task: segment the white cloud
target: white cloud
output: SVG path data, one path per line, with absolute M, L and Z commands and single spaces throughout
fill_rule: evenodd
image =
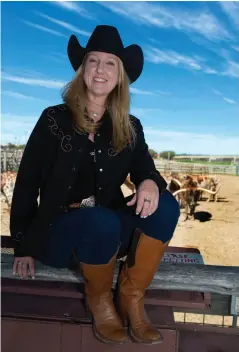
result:
M 167 96 L 172 95 L 172 92 L 168 92 L 159 90 L 156 90 L 156 94 L 157 93 L 160 95 Z
M 228 61 L 227 63 L 227 67 L 225 71 L 224 70 L 223 75 L 229 76 L 232 77 L 239 78 L 239 63 L 237 63 L 233 61 Z
M 222 8 L 227 15 L 234 24 L 239 28 L 239 3 L 234 1 L 220 1 L 220 4 Z
M 196 56 L 197 55 L 192 56 L 188 56 L 177 52 L 172 50 L 161 50 L 155 47 L 148 46 L 145 52 L 145 59 L 149 62 L 156 64 L 165 64 L 170 65 L 176 67 L 181 67 L 192 71 L 201 71 L 207 74 L 211 74 L 228 76 L 238 78 L 239 76 L 239 64 L 232 60 L 228 60 L 224 62 L 224 70 L 222 67 L 219 72 L 219 70 L 210 67 L 205 63 L 206 59 Z
M 139 88 L 130 87 L 130 91 L 132 94 L 141 95 L 150 95 L 157 96 L 161 95 L 164 96 L 173 95 L 171 94 L 173 93 L 164 91 L 158 90 L 157 90 L 154 92 L 142 90 L 138 89 Z
M 204 72 L 208 74 L 211 74 L 220 75 L 220 72 L 215 69 L 205 66 L 204 65 L 203 70 Z
M 230 104 L 237 104 L 237 102 L 235 100 L 225 97 L 222 92 L 219 91 L 215 89 L 212 89 L 213 93 L 219 96 L 221 96 L 223 100 Z
M 50 59 L 58 63 L 66 62 L 68 60 L 67 55 L 61 53 L 55 52 L 51 52 L 53 53 L 44 54 L 43 56 L 48 59 Z
M 232 154 L 239 154 L 239 138 L 237 135 L 233 136 L 218 135 L 208 134 L 201 134 L 185 132 L 181 132 L 166 130 L 159 130 L 145 126 L 144 129 L 146 141 L 148 143 L 149 147 L 154 149 L 159 152 L 163 150 L 173 150 L 177 153 L 207 154 L 217 155 Z
M 141 90 L 136 88 L 130 87 L 130 91 L 132 94 L 147 95 L 155 95 L 153 92 Z
M 68 37 L 63 34 L 57 31 L 51 29 L 44 26 L 39 25 L 31 22 L 29 21 L 22 20 L 22 22 L 26 24 L 27 25 L 40 30 L 54 35 L 63 37 L 67 38 Z
M 215 89 L 212 89 L 213 93 L 217 95 L 221 95 L 223 94 L 219 91 Z
M 15 99 L 26 100 L 32 100 L 43 101 L 47 101 L 44 99 L 40 99 L 40 98 L 27 95 L 17 92 L 11 91 L 5 90 L 7 91 L 2 91 L 2 94 L 13 98 Z
M 162 6 L 160 2 L 153 3 L 145 2 L 100 2 L 101 5 L 120 15 L 128 18 L 138 24 L 143 24 L 147 26 L 151 26 L 163 28 L 173 28 L 188 33 L 196 33 L 201 35 L 212 41 L 231 39 L 231 35 L 224 27 L 215 16 L 208 11 L 201 12 L 197 11 L 191 12 L 177 8 L 169 8 L 165 6 Z
M 239 46 L 232 46 L 232 48 L 238 52 L 239 52 Z
M 46 88 L 59 89 L 63 88 L 63 86 L 67 83 L 62 81 L 51 79 L 42 79 L 32 78 L 14 75 L 11 75 L 6 73 L 2 73 L 2 79 L 4 80 L 11 81 L 16 83 L 20 83 L 32 86 L 44 87 Z
M 228 103 L 231 104 L 237 104 L 236 101 L 233 100 L 225 97 L 222 98 Z
M 147 117 L 152 115 L 152 113 L 157 113 L 157 112 L 162 114 L 162 111 L 164 110 L 152 108 L 136 108 L 132 107 L 130 113 L 138 118 L 147 118 Z
M 80 29 L 79 28 L 64 21 L 59 20 L 44 14 L 39 12 L 34 12 L 43 18 L 47 19 L 49 21 L 62 27 L 66 29 L 87 37 L 90 36 L 91 33 L 88 32 Z
M 153 63 L 157 64 L 162 63 L 168 64 L 174 66 L 182 66 L 195 70 L 201 70 L 202 68 L 199 62 L 195 59 L 191 57 L 183 55 L 179 53 L 172 50 L 166 50 L 164 51 L 154 47 L 149 47 L 149 49 L 145 51 L 146 55 L 146 60 Z
M 79 6 L 79 2 L 63 1 L 51 1 L 51 4 L 61 7 L 65 10 L 67 10 L 75 13 L 82 16 L 83 17 L 90 19 L 95 19 L 95 15 L 94 18 L 90 13 L 86 11 L 82 5 L 82 3 L 81 2 Z

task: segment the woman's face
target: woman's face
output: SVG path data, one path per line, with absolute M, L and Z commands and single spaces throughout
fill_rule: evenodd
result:
M 118 83 L 119 77 L 119 61 L 116 55 L 101 52 L 93 51 L 88 54 L 85 63 L 83 78 L 89 92 L 95 96 L 103 97 L 107 97 L 111 91 L 115 88 Z

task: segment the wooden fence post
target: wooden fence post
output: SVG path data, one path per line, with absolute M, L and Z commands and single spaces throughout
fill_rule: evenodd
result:
M 5 150 L 3 153 L 3 171 L 7 171 L 7 153 Z

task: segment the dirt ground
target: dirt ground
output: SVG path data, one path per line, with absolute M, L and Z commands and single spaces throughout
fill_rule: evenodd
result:
M 218 202 L 207 202 L 208 195 L 205 195 L 205 200 L 199 202 L 198 206 L 196 208 L 196 220 L 192 219 L 183 222 L 183 213 L 179 220 L 179 222 L 170 245 L 182 247 L 193 247 L 199 249 L 203 257 L 205 264 L 235 266 L 239 266 L 239 181 L 239 177 L 233 176 L 229 176 L 219 175 L 222 186 L 219 192 Z M 124 188 L 124 194 L 130 194 L 130 192 Z M 204 221 L 197 220 L 199 218 Z
M 209 213 L 211 217 L 208 221 L 202 222 L 192 219 L 185 222 L 179 220 L 179 223 L 176 229 L 175 234 L 171 242 L 171 245 L 183 247 L 194 247 L 199 249 L 203 257 L 205 264 L 235 266 L 239 266 L 239 177 L 233 176 L 227 176 L 221 175 L 220 180 L 222 186 L 219 192 L 218 202 L 212 202 L 200 201 L 198 206 L 197 206 L 195 215 L 201 215 Z
M 212 202 L 200 201 L 196 209 L 196 214 L 209 216 L 211 213 L 211 217 L 208 221 L 202 222 L 198 220 L 190 219 L 185 222 L 180 218 L 180 219 L 173 238 L 170 244 L 173 246 L 188 247 L 194 247 L 199 249 L 203 257 L 205 264 L 239 266 L 239 181 L 239 177 L 233 176 L 227 176 L 221 175 L 220 180 L 223 184 L 219 192 L 218 202 Z M 5 203 L 1 200 L 1 234 L 5 235 L 9 234 L 9 214 Z M 123 186 L 123 191 L 126 196 L 131 193 L 127 188 Z

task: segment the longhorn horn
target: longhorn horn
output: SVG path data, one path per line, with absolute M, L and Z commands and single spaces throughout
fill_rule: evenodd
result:
M 212 191 L 204 188 L 200 188 L 199 186 L 198 190 L 207 192 L 213 195 L 215 195 L 217 192 L 218 194 L 218 192 L 220 189 L 222 185 L 223 184 L 219 184 L 219 185 L 216 191 Z
M 204 188 L 200 188 L 199 186 L 198 190 L 200 191 L 204 191 L 214 195 L 215 193 L 216 195 L 217 191 L 212 191 Z
M 188 191 L 196 191 L 200 189 L 197 187 L 186 187 L 188 188 L 183 188 L 174 192 L 173 194 L 174 196 L 180 193 Z
M 173 181 L 178 184 L 179 187 L 183 186 L 182 185 L 182 183 L 178 180 L 174 178 L 172 178 L 171 181 Z
M 180 193 L 182 193 L 188 191 L 188 188 L 185 188 L 178 190 L 173 193 L 174 196 Z

